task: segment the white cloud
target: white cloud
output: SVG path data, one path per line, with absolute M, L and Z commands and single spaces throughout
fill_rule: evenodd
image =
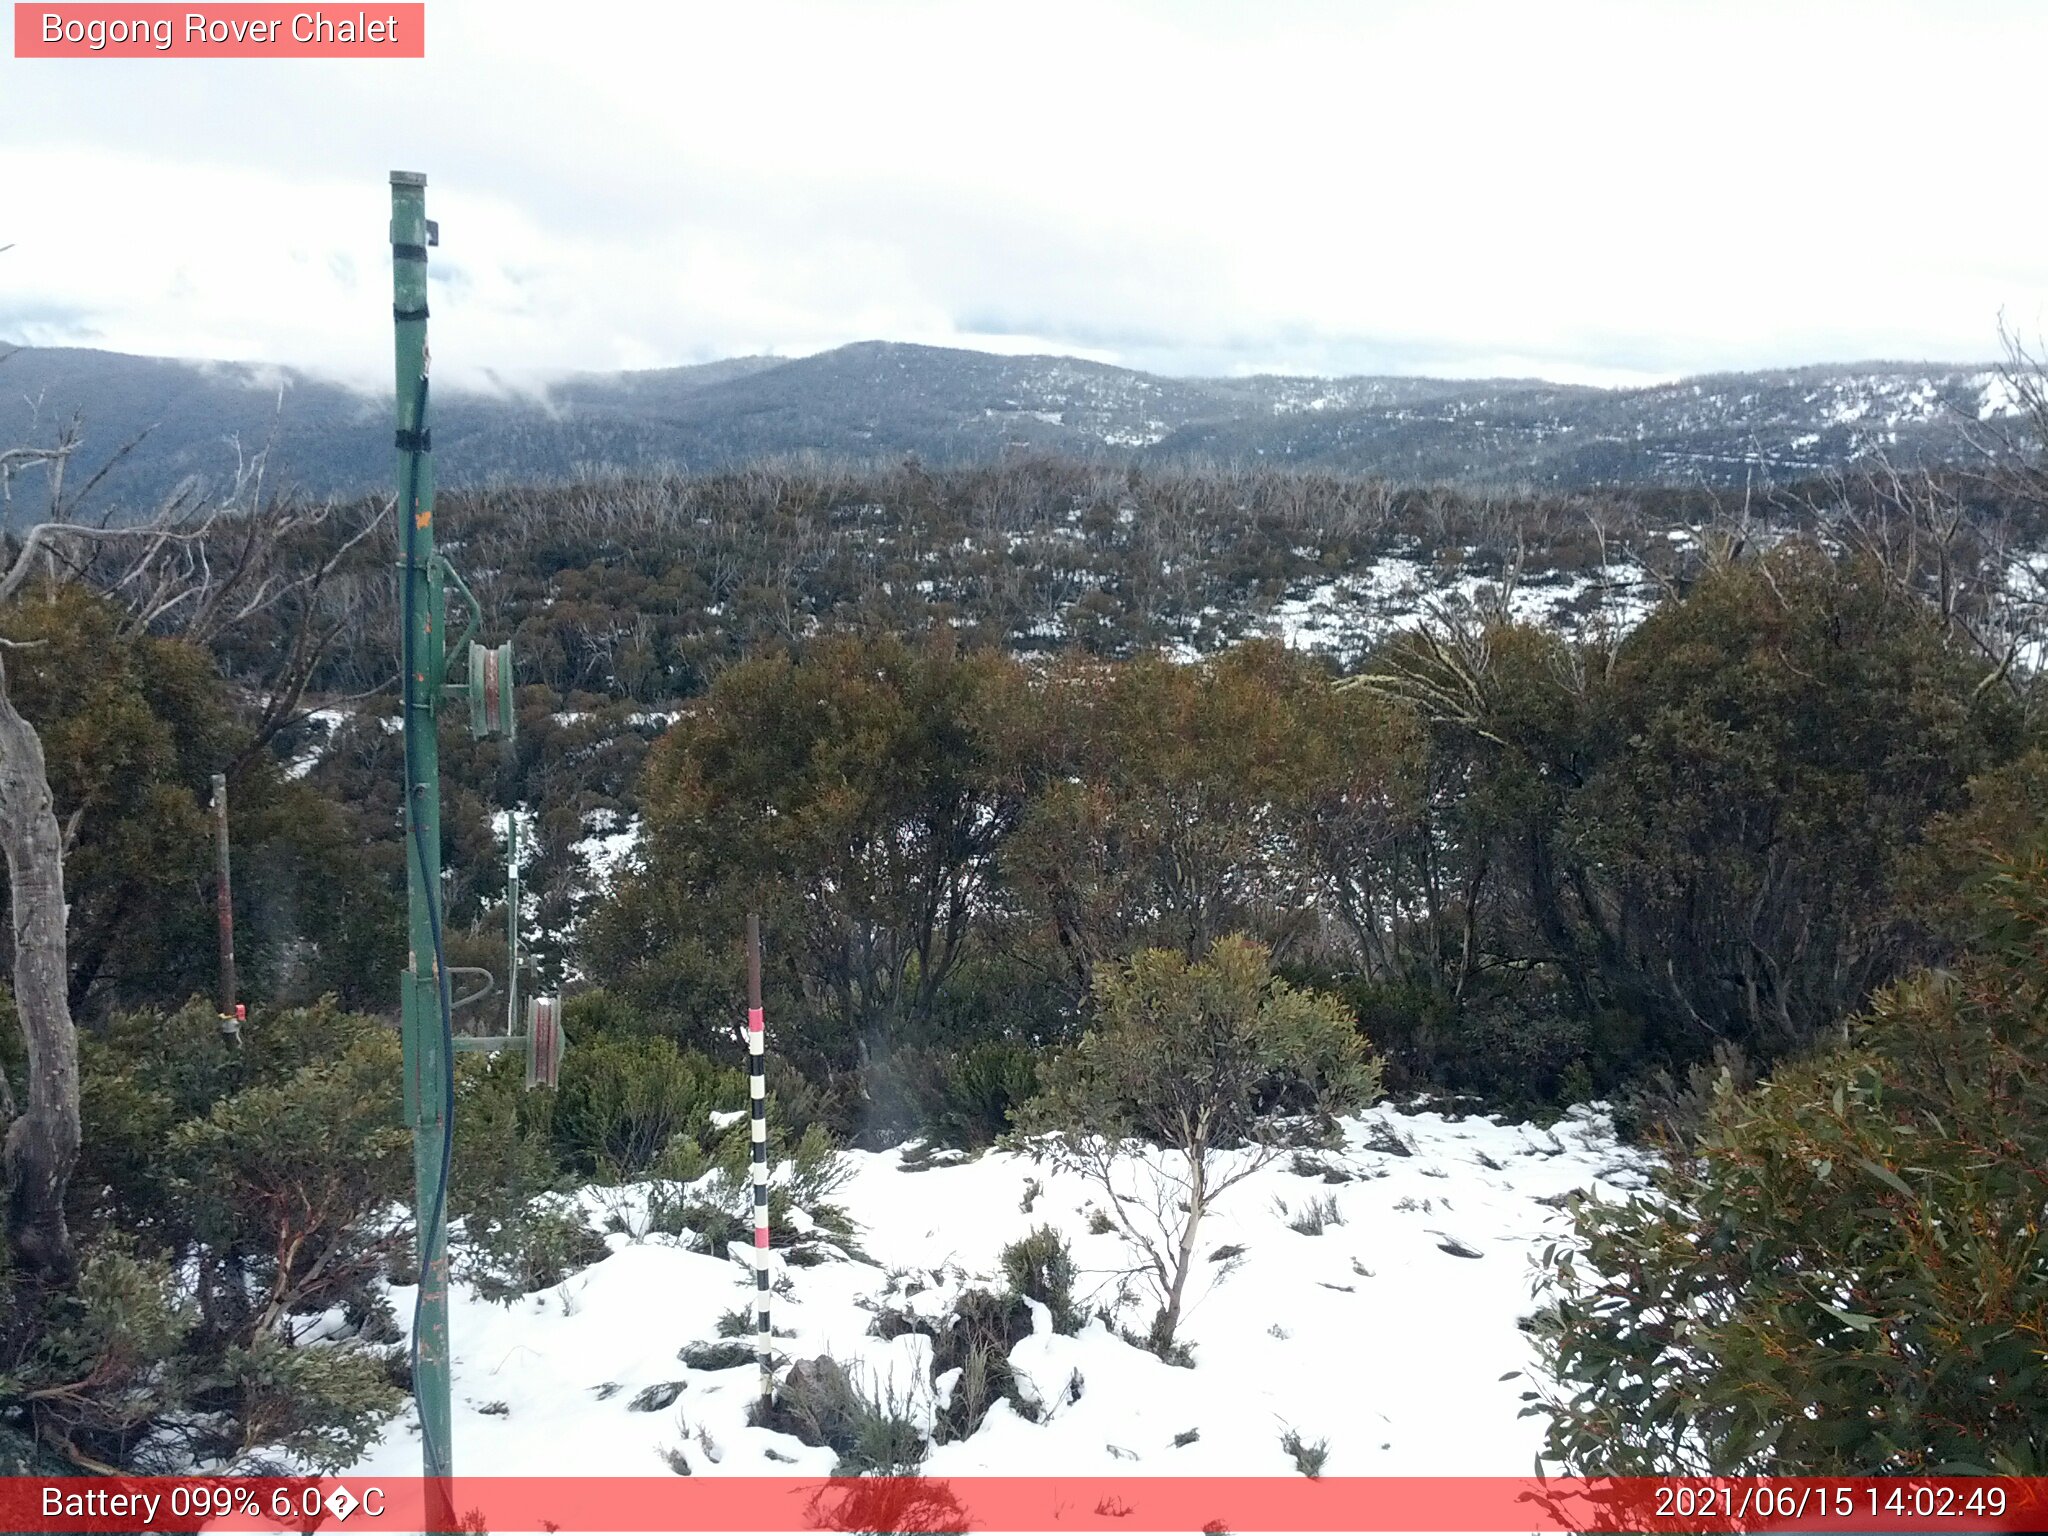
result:
M 867 337 L 1073 352 L 1172 371 L 1514 372 L 1609 382 L 1723 367 L 1875 356 L 1983 357 L 2002 315 L 2030 333 L 2048 324 L 2048 209 L 2011 182 L 2039 114 L 2003 82 L 2014 60 L 2048 56 L 2048 8 L 2019 4 L 1491 4 L 1131 3 L 562 5 L 434 1 L 425 62 L 0 61 L 0 172 L 17 192 L 0 224 L 0 333 L 23 340 L 297 364 L 378 382 L 389 368 L 385 170 L 425 169 L 445 240 L 436 255 L 435 354 L 445 373 L 515 377 L 812 349 Z

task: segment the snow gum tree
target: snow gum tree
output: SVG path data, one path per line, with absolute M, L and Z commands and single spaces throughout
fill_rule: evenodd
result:
M 1197 960 L 1175 950 L 1151 949 L 1098 971 L 1094 982 L 1097 1021 L 1076 1045 L 1048 1064 L 1041 1092 L 1016 1117 L 1034 1152 L 1095 1182 L 1106 1198 L 1112 1221 L 1135 1247 L 1160 1303 L 1147 1343 L 1162 1355 L 1171 1349 L 1182 1317 L 1201 1221 L 1222 1194 L 1270 1161 L 1285 1146 L 1288 1129 L 1360 1107 L 1379 1091 L 1379 1061 L 1370 1056 L 1349 1011 L 1337 998 L 1293 988 L 1272 974 L 1269 950 L 1248 938 L 1231 935 Z

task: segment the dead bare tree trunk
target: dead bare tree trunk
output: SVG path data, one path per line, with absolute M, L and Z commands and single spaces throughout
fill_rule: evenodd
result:
M 55 814 L 40 737 L 13 705 L 0 667 L 0 840 L 8 864 L 14 947 L 12 988 L 27 1058 L 25 1089 L 5 1136 L 6 1236 L 13 1263 L 26 1273 L 61 1282 L 75 1274 L 76 1258 L 65 1217 L 65 1193 L 80 1145 L 77 1038 L 68 1003 L 67 935 L 61 834 Z

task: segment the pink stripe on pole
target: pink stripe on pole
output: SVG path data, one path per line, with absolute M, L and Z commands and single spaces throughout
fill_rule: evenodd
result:
M 757 1227 L 755 1231 L 755 1247 L 764 1249 L 769 1247 L 769 1232 L 767 1227 Z
M 764 1027 L 764 1014 L 762 1008 L 749 1009 L 748 1020 L 748 1028 L 753 1031 L 762 1031 Z

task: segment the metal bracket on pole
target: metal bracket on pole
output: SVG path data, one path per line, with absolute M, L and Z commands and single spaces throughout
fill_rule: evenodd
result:
M 463 976 L 480 977 L 482 982 L 474 990 L 452 1000 L 451 1011 L 461 1010 L 490 996 L 496 989 L 496 979 L 486 967 L 450 966 L 446 968 L 451 978 Z

